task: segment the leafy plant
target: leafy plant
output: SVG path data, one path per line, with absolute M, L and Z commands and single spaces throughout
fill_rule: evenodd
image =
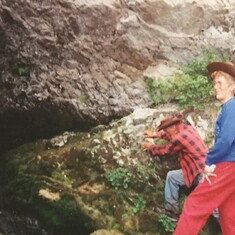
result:
M 122 215 L 122 219 L 124 220 L 128 218 L 129 217 L 127 213 L 123 214 Z
M 167 78 L 163 81 L 157 81 L 150 77 L 149 76 L 146 80 L 148 90 L 154 104 L 161 104 L 169 102 L 174 102 L 178 103 L 181 108 L 187 108 L 192 107 L 198 110 L 202 110 L 205 106 L 207 104 L 214 99 L 214 92 L 211 85 L 211 81 L 208 74 L 206 67 L 208 64 L 214 61 L 225 61 L 229 58 L 225 56 L 221 57 L 215 53 L 208 50 L 203 50 L 203 58 L 194 59 L 177 70 L 173 76 Z
M 112 183 L 111 184 L 115 189 L 117 191 L 121 189 L 127 189 L 131 180 L 132 176 L 132 174 L 125 168 L 120 167 L 106 173 L 105 176 L 108 182 Z
M 142 197 L 144 196 L 139 196 L 138 198 L 134 200 L 133 204 L 134 204 L 130 211 L 129 212 L 122 214 L 122 219 L 124 220 L 126 219 L 130 216 L 134 216 L 138 213 L 139 213 L 141 209 L 145 208 L 147 203 L 146 204 L 146 200 Z
M 23 76 L 28 74 L 30 70 L 30 67 L 25 65 L 23 66 L 19 66 L 18 68 L 18 72 L 20 76 Z
M 175 98 L 175 99 L 179 104 L 182 108 L 194 107 L 195 109 L 202 110 L 206 104 L 213 100 L 214 96 L 214 92 L 211 85 L 211 82 L 208 78 L 201 75 L 194 75 L 190 76 L 190 75 L 182 73 L 182 74 L 178 73 L 176 78 L 175 81 L 177 84 L 177 89 L 178 93 Z
M 176 226 L 176 222 L 175 222 L 171 220 L 164 214 L 160 214 L 158 217 L 158 222 L 160 222 L 160 224 L 165 228 L 163 229 L 167 232 L 173 232 Z
M 146 207 L 146 203 L 145 199 L 141 196 L 137 198 L 134 202 L 134 207 L 132 209 L 132 215 L 133 215 L 137 214 L 140 210 Z
M 135 164 L 135 178 L 140 181 L 147 182 L 148 182 L 149 178 L 154 174 L 155 174 L 156 170 L 154 165 L 152 164 L 144 164 L 140 162 L 137 162 L 136 166 Z

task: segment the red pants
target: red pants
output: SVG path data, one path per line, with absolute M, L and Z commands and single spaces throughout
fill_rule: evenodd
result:
M 205 224 L 208 218 L 217 207 L 219 209 L 219 213 L 220 223 L 223 235 L 235 235 L 235 162 L 227 162 L 223 163 L 216 164 L 216 168 L 214 173 L 218 176 L 213 177 L 213 176 L 210 177 L 211 185 L 205 180 L 204 182 L 199 184 L 196 188 L 187 198 L 184 204 L 184 207 L 176 228 L 173 235 L 197 235 Z

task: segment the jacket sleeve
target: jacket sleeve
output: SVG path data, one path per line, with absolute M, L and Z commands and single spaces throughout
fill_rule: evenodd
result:
M 209 152 L 206 158 L 206 164 L 209 165 L 214 164 L 220 162 L 222 162 L 225 157 L 228 157 L 229 153 L 230 153 L 232 144 L 234 144 L 235 138 L 235 109 L 234 105 L 232 106 L 227 106 L 222 110 L 221 125 L 218 135 L 216 136 L 216 140 L 213 147 L 212 148 Z

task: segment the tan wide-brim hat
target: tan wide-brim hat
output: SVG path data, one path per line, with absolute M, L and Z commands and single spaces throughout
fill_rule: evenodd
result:
M 214 62 L 207 65 L 207 67 L 208 71 L 210 75 L 211 76 L 213 72 L 217 71 L 221 71 L 226 73 L 233 77 L 235 80 L 235 65 L 233 63 L 229 62 Z
M 171 115 L 162 120 L 158 127 L 156 128 L 158 132 L 159 131 L 165 129 L 180 122 L 181 122 L 184 117 L 183 115 L 179 114 L 177 115 Z

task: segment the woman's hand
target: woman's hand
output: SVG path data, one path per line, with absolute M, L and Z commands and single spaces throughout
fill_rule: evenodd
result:
M 213 164 L 213 165 L 210 166 L 206 165 L 202 173 L 203 173 L 203 174 L 202 178 L 201 183 L 204 182 L 205 178 L 207 180 L 210 185 L 211 183 L 211 182 L 209 178 L 209 176 L 215 176 L 217 175 L 213 173 L 216 167 L 217 166 Z

